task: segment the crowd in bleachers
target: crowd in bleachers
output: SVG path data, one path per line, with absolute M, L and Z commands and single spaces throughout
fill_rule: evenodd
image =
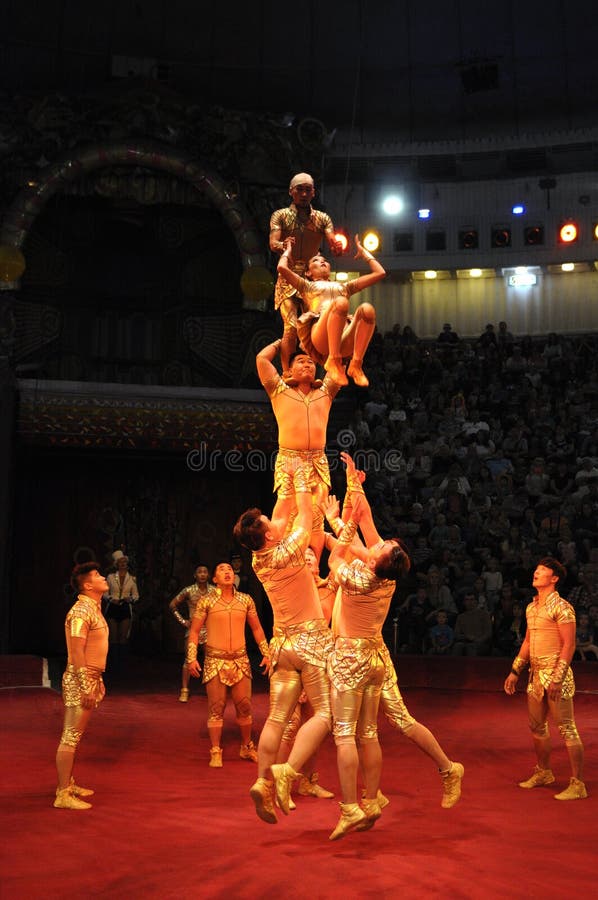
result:
M 371 387 L 359 393 L 349 430 L 353 432 L 353 453 L 368 453 L 367 490 L 381 534 L 387 537 L 398 535 L 408 544 L 413 564 L 409 578 L 399 586 L 390 618 L 394 619 L 396 652 L 514 656 L 525 634 L 525 607 L 533 595 L 532 573 L 539 558 L 555 555 L 565 566 L 568 574 L 558 591 L 575 606 L 578 622 L 578 658 L 596 659 L 598 638 L 598 334 L 514 338 L 504 321 L 497 328 L 488 324 L 477 340 L 462 340 L 447 322 L 435 341 L 421 341 L 409 326 L 374 335 L 365 363 Z

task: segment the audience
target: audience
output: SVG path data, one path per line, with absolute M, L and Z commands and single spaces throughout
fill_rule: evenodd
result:
M 464 340 L 446 323 L 435 341 L 421 341 L 409 326 L 396 326 L 385 335 L 376 332 L 366 359 L 370 390 L 356 393 L 350 425 L 358 448 L 382 458 L 387 450 L 400 451 L 401 464 L 393 470 L 367 468 L 373 510 L 385 538 L 398 533 L 409 546 L 413 562 L 411 594 L 393 614 L 398 617 L 401 653 L 456 653 L 512 655 L 520 640 L 525 607 L 533 595 L 531 584 L 535 561 L 546 554 L 559 558 L 567 568 L 567 579 L 561 591 L 584 619 L 586 633 L 598 636 L 598 335 L 564 336 L 553 333 L 545 337 L 513 336 L 506 322 L 499 323 L 497 332 L 490 322 L 477 340 Z M 447 629 L 455 631 L 454 641 L 446 641 Z

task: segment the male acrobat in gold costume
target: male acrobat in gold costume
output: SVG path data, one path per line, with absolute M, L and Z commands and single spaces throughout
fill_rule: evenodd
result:
M 397 675 L 388 650 L 385 644 L 381 647 L 380 654 L 384 662 L 385 673 L 380 696 L 380 707 L 390 725 L 410 740 L 435 763 L 442 781 L 442 792 L 441 807 L 450 809 L 460 800 L 464 766 L 460 763 L 451 761 L 430 729 L 411 715 L 399 689 Z M 326 519 L 336 535 L 340 535 L 351 514 L 352 508 L 352 493 L 347 491 L 344 502 L 342 519 L 339 515 L 339 503 L 333 495 L 329 497 L 324 507 Z M 351 471 L 354 467 L 350 457 L 340 454 L 346 463 L 351 485 L 357 483 L 355 479 L 362 481 L 365 473 Z M 374 544 L 380 538 L 376 530 L 368 531 L 368 522 L 362 522 L 360 527 Z M 388 805 L 389 799 L 378 789 L 377 800 L 381 809 Z M 330 551 L 336 545 L 332 535 L 326 534 L 327 547 Z M 359 546 L 359 536 L 353 537 L 353 546 Z
M 410 569 L 409 557 L 398 539 L 382 541 L 375 528 L 370 508 L 351 458 L 343 453 L 347 468 L 347 492 L 351 494 L 351 514 L 332 550 L 329 561 L 330 567 L 340 588 L 334 605 L 332 627 L 335 643 L 328 661 L 328 672 L 331 682 L 331 701 L 333 716 L 333 732 L 337 750 L 337 760 L 342 797 L 340 818 L 329 839 L 336 840 L 353 831 L 361 831 L 371 827 L 382 813 L 378 798 L 382 758 L 377 729 L 377 718 L 381 690 L 385 675 L 382 629 L 395 588 L 395 579 Z M 357 798 L 357 775 L 360 762 L 358 744 L 365 783 L 365 796 L 360 807 Z M 361 526 L 368 548 L 354 541 L 357 525 Z
M 518 654 L 512 664 L 512 668 L 504 683 L 505 693 L 514 694 L 519 675 L 529 665 L 529 679 L 527 689 L 527 699 L 529 718 L 537 764 L 530 778 L 518 784 L 525 790 L 551 784 L 556 780 L 550 766 L 551 744 L 547 720 L 549 712 L 566 744 L 572 774 L 568 788 L 553 796 L 560 800 L 586 799 L 587 792 L 583 779 L 584 748 L 575 724 L 573 699 L 575 691 L 575 683 L 570 665 L 575 651 L 575 635 L 576 625 L 574 609 L 555 589 L 566 573 L 564 566 L 552 557 L 544 557 L 538 564 L 532 577 L 536 595 L 526 608 L 527 632 Z
M 99 705 L 105 694 L 102 675 L 105 670 L 108 651 L 108 625 L 102 614 L 101 607 L 102 596 L 108 588 L 107 580 L 100 574 L 98 563 L 90 562 L 76 566 L 70 579 L 73 588 L 79 592 L 77 600 L 66 616 L 65 631 L 68 659 L 62 682 L 62 694 L 65 707 L 63 729 L 56 755 L 58 782 L 54 804 L 55 808 L 81 810 L 91 808 L 91 804 L 81 798 L 93 795 L 94 791 L 77 785 L 72 777 L 76 750 L 89 721 L 93 709 Z
M 240 758 L 257 762 L 257 754 L 251 736 L 252 723 L 251 686 L 252 673 L 245 642 L 245 624 L 249 624 L 262 656 L 261 667 L 267 671 L 269 667 L 268 646 L 253 599 L 247 594 L 238 592 L 234 586 L 234 572 L 231 565 L 223 562 L 217 565 L 212 578 L 217 589 L 198 601 L 192 621 L 187 648 L 187 662 L 190 675 L 197 678 L 201 672 L 197 656 L 197 642 L 204 624 L 207 631 L 203 680 L 206 685 L 208 705 L 208 731 L 211 742 L 209 767 L 222 768 L 221 738 L 223 727 L 223 718 L 229 687 L 236 711 L 236 718 L 241 734 Z
M 310 470 L 309 483 L 314 500 L 311 544 L 319 560 L 324 543 L 323 517 L 321 511 L 321 503 L 327 495 L 330 485 L 329 465 L 325 450 L 327 425 L 332 402 L 340 387 L 328 374 L 322 383 L 316 380 L 316 364 L 307 354 L 300 352 L 293 357 L 291 363 L 291 381 L 287 384 L 278 373 L 273 362 L 282 342 L 278 340 L 264 347 L 256 356 L 256 365 L 258 376 L 270 399 L 278 427 L 278 450 L 274 476 L 274 489 L 279 500 L 294 500 L 293 472 L 298 465 L 308 464 Z
M 233 532 L 239 543 L 253 551 L 252 566 L 266 591 L 274 613 L 273 636 L 270 643 L 271 673 L 269 714 L 258 743 L 258 778 L 250 790 L 258 816 L 270 825 L 277 822 L 273 794 L 273 786 L 282 814 L 288 814 L 291 784 L 299 776 L 301 767 L 314 753 L 331 728 L 329 684 L 325 669 L 332 638 L 324 617 L 313 577 L 305 564 L 305 552 L 311 539 L 312 505 L 309 465 L 301 464 L 293 472 L 294 498 L 278 499 L 270 520 L 256 508 L 249 509 L 239 517 Z M 287 763 L 275 763 L 283 732 L 303 688 L 315 714 L 299 729 Z M 298 509 L 292 530 L 287 532 L 289 516 L 293 505 Z
M 207 565 L 199 564 L 195 571 L 195 583 L 185 587 L 169 602 L 169 608 L 179 623 L 185 627 L 185 656 L 182 668 L 182 676 L 181 689 L 179 697 L 180 702 L 189 702 L 189 673 L 186 658 L 190 626 L 199 600 L 216 590 L 214 586 L 208 583 L 209 571 Z M 187 604 L 188 618 L 184 618 L 179 611 L 179 607 L 183 604 Z M 204 627 L 200 633 L 198 640 L 198 644 L 205 644 L 206 632 Z
M 269 245 L 272 252 L 282 253 L 285 248 L 285 242 L 289 239 L 293 248 L 293 270 L 299 274 L 304 274 L 309 259 L 320 250 L 322 238 L 325 238 L 332 253 L 339 256 L 343 249 L 342 244 L 336 239 L 332 220 L 328 214 L 312 208 L 311 203 L 315 194 L 313 177 L 307 173 L 298 173 L 290 180 L 289 191 L 292 201 L 289 207 L 278 209 L 271 215 Z M 281 362 L 283 369 L 283 378 L 289 374 L 290 359 L 297 346 L 297 321 L 300 303 L 293 285 L 279 277 L 275 289 L 275 308 L 280 310 L 283 323 L 283 336 L 281 346 Z

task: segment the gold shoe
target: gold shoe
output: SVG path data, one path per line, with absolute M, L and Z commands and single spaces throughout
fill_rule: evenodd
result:
M 361 363 L 354 360 L 352 360 L 349 365 L 347 372 L 348 376 L 352 379 L 357 386 L 362 387 L 369 387 L 369 381 L 362 369 Z
M 362 802 L 361 806 L 366 815 L 369 824 L 360 829 L 359 825 L 356 830 L 367 830 L 368 827 L 373 827 L 376 820 L 380 818 L 381 814 L 381 809 L 377 799 L 372 799 L 364 798 Z
M 293 768 L 286 762 L 281 764 L 272 764 L 271 771 L 273 776 L 278 804 L 283 814 L 288 815 L 289 809 L 289 800 L 293 781 L 299 777 L 300 773 L 295 772 Z
M 79 798 L 72 793 L 71 792 L 70 787 L 63 789 L 57 789 L 56 796 L 53 805 L 56 808 L 65 809 L 82 810 L 91 808 L 91 804 Z
M 536 765 L 534 771 L 529 779 L 526 780 L 519 783 L 520 788 L 531 789 L 540 786 L 550 785 L 555 781 L 555 777 L 553 773 L 550 769 L 544 769 Z
M 182 688 L 180 692 L 179 698 L 179 701 L 184 703 L 188 702 L 189 698 L 189 689 L 187 688 Z
M 555 799 L 562 800 L 570 800 L 583 799 L 587 798 L 587 791 L 584 782 L 574 777 L 571 776 L 569 785 L 565 790 L 555 795 Z
M 442 808 L 452 808 L 458 801 L 461 794 L 461 784 L 464 774 L 464 768 L 461 763 L 453 762 L 448 773 L 442 776 L 443 782 L 443 795 L 441 803 Z
M 390 800 L 378 789 L 376 799 L 381 811 L 390 804 Z M 366 800 L 366 791 L 367 790 L 363 789 L 362 794 L 362 800 Z
M 71 777 L 69 788 L 70 792 L 75 796 L 80 797 L 89 797 L 94 795 L 94 790 L 82 787 L 76 784 L 73 777 Z M 58 795 L 58 787 L 56 792 Z
M 299 780 L 298 793 L 302 796 L 312 796 L 319 799 L 329 799 L 334 797 L 333 793 L 325 789 L 318 784 L 319 776 L 317 772 L 313 772 L 309 777 L 302 775 Z
M 219 747 L 212 747 L 210 750 L 210 756 L 209 767 L 223 767 L 222 756 L 222 749 Z
M 351 831 L 360 830 L 365 830 L 374 824 L 368 822 L 367 816 L 363 809 L 356 803 L 351 803 L 347 804 L 340 802 L 341 815 L 334 830 L 329 836 L 329 840 L 334 841 L 342 838 Z M 359 828 L 360 824 L 363 827 Z
M 241 745 L 239 754 L 240 758 L 248 761 L 257 762 L 258 756 L 256 748 L 252 740 L 251 740 L 246 744 Z
M 258 817 L 268 824 L 277 824 L 277 818 L 273 801 L 273 782 L 263 778 L 258 778 L 250 790 L 250 795 L 254 803 Z
M 326 361 L 325 365 L 325 369 L 333 380 L 338 384 L 342 386 L 348 385 L 348 379 L 343 366 L 341 357 L 333 357 L 329 356 Z

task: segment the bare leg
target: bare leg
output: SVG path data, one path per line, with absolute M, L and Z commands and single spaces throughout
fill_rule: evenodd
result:
M 412 726 L 404 731 L 405 736 L 415 743 L 415 745 L 434 761 L 441 772 L 449 771 L 451 765 L 451 761 L 446 755 L 433 734 L 427 727 L 417 722 Z

